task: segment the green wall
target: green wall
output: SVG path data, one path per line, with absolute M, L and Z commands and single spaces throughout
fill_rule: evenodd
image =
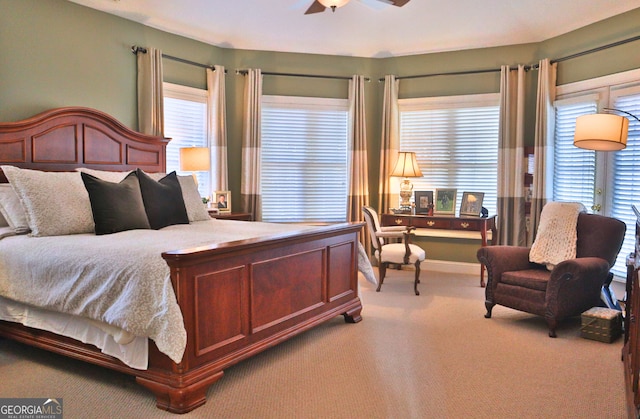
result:
M 383 84 L 378 80 L 386 74 L 402 76 L 487 69 L 498 69 L 501 65 L 534 64 L 541 58 L 559 58 L 640 34 L 640 8 L 621 15 L 539 43 L 388 58 L 368 58 L 239 50 L 217 47 L 154 29 L 63 0 L 0 0 L 0 121 L 20 120 L 52 107 L 79 105 L 96 108 L 111 114 L 133 129 L 137 129 L 136 94 L 136 59 L 129 49 L 133 45 L 157 47 L 164 53 L 200 63 L 224 65 L 227 70 L 227 104 L 230 180 L 232 194 L 239 194 L 240 186 L 241 109 L 244 77 L 235 74 L 235 69 L 260 68 L 266 72 L 304 73 L 347 76 L 361 74 L 371 78 L 365 87 L 372 205 L 377 205 L 381 115 Z M 640 41 L 558 63 L 558 83 L 565 83 L 640 67 Z M 480 74 L 430 77 L 400 80 L 400 98 L 495 92 L 499 91 L 499 72 Z M 347 97 L 347 81 L 335 80 L 264 76 L 264 94 Z M 196 87 L 205 87 L 204 69 L 165 59 L 165 80 Z M 534 69 L 527 74 L 527 143 L 532 145 L 537 73 Z M 451 260 L 475 262 L 475 255 L 466 245 L 447 244 Z

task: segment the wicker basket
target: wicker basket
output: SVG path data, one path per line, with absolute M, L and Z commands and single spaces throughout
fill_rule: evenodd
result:
M 581 336 L 584 338 L 610 343 L 619 337 L 622 332 L 622 313 L 617 310 L 599 307 L 594 307 L 581 314 Z

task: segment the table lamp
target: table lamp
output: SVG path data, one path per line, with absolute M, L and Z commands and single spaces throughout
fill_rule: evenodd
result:
M 404 177 L 404 178 L 400 185 L 400 195 L 401 199 L 400 208 L 403 210 L 410 210 L 411 208 L 410 199 L 412 195 L 413 186 L 408 177 L 422 177 L 423 175 L 417 163 L 415 152 L 399 152 L 397 161 L 391 175 L 392 176 Z
M 195 183 L 198 184 L 197 176 L 195 172 L 210 170 L 210 149 L 207 147 L 188 147 L 184 148 L 180 148 L 180 171 L 192 172 Z

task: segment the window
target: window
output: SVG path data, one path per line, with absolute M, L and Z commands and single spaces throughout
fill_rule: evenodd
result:
M 278 222 L 338 222 L 346 220 L 348 187 L 348 127 L 349 115 L 348 100 L 339 99 L 273 96 L 262 96 L 262 146 L 261 163 L 262 215 L 263 221 Z
M 400 151 L 414 151 L 423 174 L 423 178 L 413 179 L 414 191 L 453 188 L 457 189 L 457 202 L 461 203 L 462 192 L 485 192 L 483 204 L 492 215 L 497 212 L 497 169 L 499 118 L 499 94 L 485 94 L 434 98 L 404 99 L 399 100 L 400 118 Z
M 208 147 L 207 132 L 207 90 L 199 89 L 164 82 L 164 135 L 172 139 L 166 147 L 166 172 L 176 171 L 180 175 L 191 175 L 192 172 L 180 172 L 179 149 L 186 147 Z M 196 172 L 199 191 L 202 197 L 211 197 L 211 176 L 209 172 Z
M 554 142 L 554 160 L 553 199 L 560 201 L 573 201 L 582 202 L 589 211 L 617 218 L 627 223 L 627 231 L 622 249 L 612 270 L 615 276 L 626 277 L 625 257 L 634 249 L 635 218 L 631 206 L 639 204 L 640 176 L 636 166 L 640 158 L 640 122 L 630 117 L 627 148 L 614 152 L 598 152 L 580 149 L 573 146 L 573 133 L 575 129 L 575 118 L 580 115 L 603 112 L 605 107 L 623 110 L 638 116 L 640 112 L 640 71 L 623 73 L 558 87 L 558 98 L 554 104 L 556 111 L 556 126 Z

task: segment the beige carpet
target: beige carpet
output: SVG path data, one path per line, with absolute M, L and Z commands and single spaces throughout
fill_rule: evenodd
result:
M 370 284 L 362 280 L 363 322 L 346 325 L 340 317 L 227 370 L 224 377 L 209 390 L 207 403 L 189 414 L 178 416 L 156 409 L 153 395 L 135 384 L 133 378 L 17 344 L 0 339 L 0 397 L 46 397 L 63 399 L 65 418 L 343 418 L 626 418 L 623 369 L 620 358 L 622 339 L 610 344 L 580 338 L 580 318 L 562 323 L 556 339 L 549 339 L 545 322 L 540 318 L 497 306 L 491 319 L 484 319 L 484 290 L 479 287 L 477 277 L 429 272 L 426 265 L 420 286 L 421 296 L 414 296 L 412 289 L 412 271 L 390 271 L 382 292 L 376 293 Z

